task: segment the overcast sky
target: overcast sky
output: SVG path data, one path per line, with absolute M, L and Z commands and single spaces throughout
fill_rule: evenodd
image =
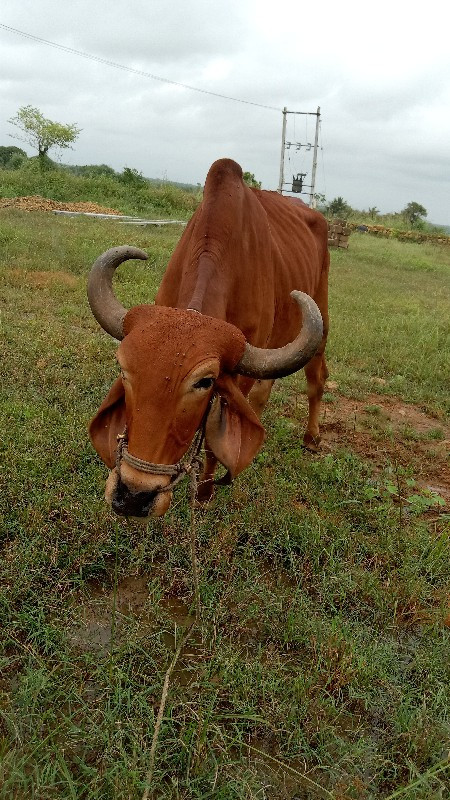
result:
M 429 221 L 450 225 L 450 84 L 449 9 L 443 0 L 417 4 L 379 0 L 375 5 L 357 2 L 237 0 L 128 0 L 120 3 L 112 0 L 1 0 L 0 23 L 80 51 L 192 87 L 249 101 L 242 103 L 194 91 L 80 57 L 0 28 L 0 145 L 18 144 L 7 135 L 16 131 L 7 121 L 23 105 L 37 106 L 46 117 L 62 123 L 76 123 L 82 130 L 73 150 L 63 151 L 62 161 L 75 164 L 106 163 L 121 171 L 125 165 L 142 171 L 145 176 L 203 184 L 210 164 L 217 158 L 232 157 L 262 181 L 263 188 L 275 189 L 278 183 L 283 109 L 314 112 L 320 105 L 322 118 L 316 189 L 330 200 L 340 195 L 355 208 L 378 207 L 382 212 L 399 211 L 411 200 L 426 206 Z M 315 117 L 288 116 L 287 141 L 313 144 Z M 307 172 L 306 184 L 311 178 L 311 151 L 286 150 L 286 180 L 298 172 Z

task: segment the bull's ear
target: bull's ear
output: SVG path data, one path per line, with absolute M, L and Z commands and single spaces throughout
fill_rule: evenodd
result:
M 209 413 L 206 424 L 206 444 L 216 457 L 227 469 L 233 479 L 248 466 L 259 451 L 264 441 L 266 431 L 246 399 L 229 376 L 221 376 L 216 383 L 216 387 L 218 395 Z
M 101 405 L 96 415 L 91 421 L 89 427 L 89 434 L 92 444 L 102 460 L 111 469 L 115 466 L 115 456 L 117 445 L 117 435 L 124 432 L 125 424 L 125 413 L 124 390 L 121 378 L 117 378 L 113 384 L 108 394 Z

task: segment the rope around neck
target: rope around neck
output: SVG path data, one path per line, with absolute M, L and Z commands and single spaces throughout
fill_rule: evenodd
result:
M 122 460 L 137 470 L 147 474 L 168 475 L 171 479 L 168 485 L 157 489 L 158 493 L 171 491 L 187 474 L 190 479 L 190 542 L 196 616 L 199 620 L 201 610 L 199 584 L 198 566 L 196 550 L 195 505 L 200 471 L 203 465 L 200 453 L 205 435 L 206 420 L 216 396 L 214 392 L 210 399 L 200 427 L 196 432 L 190 446 L 182 458 L 175 464 L 167 465 L 148 462 L 129 453 L 126 426 L 123 433 L 117 436 L 116 467 L 120 475 L 120 466 Z
M 190 479 L 190 542 L 196 616 L 200 618 L 200 602 L 198 568 L 196 551 L 195 506 L 200 471 L 203 465 L 200 453 L 205 433 L 206 420 L 214 398 L 213 394 L 209 404 L 201 426 L 196 432 L 191 444 L 184 456 L 176 464 L 166 465 L 148 462 L 129 453 L 127 445 L 127 429 L 117 437 L 116 467 L 120 475 L 120 465 L 122 460 L 134 468 L 147 474 L 168 475 L 172 478 L 167 486 L 158 488 L 156 492 L 161 493 L 171 491 L 187 474 Z

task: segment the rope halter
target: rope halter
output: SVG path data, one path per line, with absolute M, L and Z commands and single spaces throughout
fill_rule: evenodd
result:
M 129 453 L 128 449 L 127 430 L 117 436 L 118 446 L 116 456 L 116 467 L 120 472 L 120 464 L 122 460 L 138 471 L 148 474 L 165 475 L 170 476 L 171 479 L 168 485 L 157 489 L 158 493 L 170 491 L 183 479 L 185 475 L 189 475 L 194 471 L 196 480 L 203 464 L 200 454 L 204 436 L 204 431 L 203 427 L 197 431 L 191 444 L 184 456 L 175 464 L 166 465 L 148 462 Z
M 159 464 L 146 461 L 131 454 L 128 450 L 128 439 L 126 426 L 123 433 L 117 436 L 116 467 L 119 474 L 122 460 L 138 471 L 148 474 L 169 476 L 171 480 L 167 486 L 156 489 L 158 493 L 170 492 L 187 474 L 191 478 L 191 494 L 195 496 L 200 470 L 204 466 L 200 453 L 205 434 L 206 421 L 215 397 L 214 393 L 211 397 L 200 427 L 197 430 L 187 451 L 176 464 Z

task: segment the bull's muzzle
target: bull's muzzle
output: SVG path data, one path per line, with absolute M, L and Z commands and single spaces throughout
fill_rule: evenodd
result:
M 151 514 L 152 507 L 158 494 L 157 490 L 149 491 L 132 492 L 119 478 L 115 491 L 112 497 L 112 508 L 117 514 L 122 516 L 147 517 Z
M 119 516 L 130 517 L 144 521 L 150 518 L 160 516 L 166 512 L 170 504 L 172 496 L 172 492 L 160 492 L 160 487 L 157 486 L 148 490 L 138 490 L 134 491 L 125 483 L 121 479 L 116 470 L 112 470 L 106 485 L 105 497 L 114 512 Z

